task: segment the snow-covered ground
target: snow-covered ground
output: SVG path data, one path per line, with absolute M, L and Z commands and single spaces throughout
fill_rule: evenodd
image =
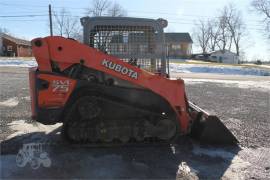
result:
M 170 63 L 170 68 L 171 72 L 176 73 L 212 73 L 216 74 L 233 75 L 243 75 L 264 76 L 270 76 L 270 67 L 268 71 L 267 68 L 263 69 L 261 68 L 241 66 L 219 65 L 215 65 L 210 63 L 200 64 L 188 64 Z M 0 59 L 0 66 L 19 67 L 30 67 L 37 66 L 35 59 L 26 60 L 20 59 Z
M 212 64 L 182 64 L 172 63 L 171 62 L 170 67 L 171 72 L 178 73 L 212 73 L 216 74 L 233 75 L 245 75 L 264 76 L 270 76 L 270 70 L 252 67 L 230 66 L 228 65 L 224 66 L 220 65 L 216 66 Z
M 14 59 L 0 59 L 0 66 L 16 67 L 32 67 L 37 66 L 37 64 L 35 60 L 35 59 L 30 60 Z
M 14 98 L 10 98 L 4 101 L 1 101 L 0 104 L 0 108 L 1 106 L 8 107 L 13 107 L 17 106 L 19 102 L 17 97 L 12 97 Z
M 58 123 L 54 125 L 44 125 L 40 123 L 31 124 L 26 122 L 25 120 L 17 120 L 8 124 L 9 128 L 13 130 L 15 132 L 7 137 L 7 139 L 11 139 L 11 138 L 25 134 L 27 134 L 37 132 L 44 132 L 46 134 L 50 133 L 54 130 L 61 126 L 63 124 L 59 123 Z

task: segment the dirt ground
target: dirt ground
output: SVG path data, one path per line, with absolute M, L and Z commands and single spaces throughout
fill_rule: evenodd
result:
M 26 68 L 16 68 L 0 67 L 0 108 L 1 112 L 0 127 L 1 154 L 0 161 L 0 179 L 11 178 L 22 178 L 26 179 L 33 178 L 66 178 L 125 179 L 129 178 L 136 179 L 214 179 L 270 179 L 270 93 L 270 78 L 250 77 L 247 83 L 244 77 L 235 78 L 226 80 L 224 76 L 220 77 L 212 75 L 204 75 L 202 79 L 200 75 L 185 76 L 187 94 L 189 99 L 212 114 L 218 115 L 239 141 L 239 146 L 218 147 L 200 144 L 187 137 L 180 138 L 176 144 L 149 146 L 151 145 L 120 147 L 94 148 L 87 146 L 71 145 L 65 142 L 60 138 L 61 124 L 50 126 L 45 126 L 30 120 L 30 101 L 28 85 L 28 76 Z M 43 149 L 29 156 L 27 164 L 20 165 L 16 159 L 31 142 Z M 40 155 L 40 152 L 47 152 L 46 157 Z M 35 162 L 39 157 L 40 167 Z M 174 74 L 174 77 L 181 76 L 181 74 Z

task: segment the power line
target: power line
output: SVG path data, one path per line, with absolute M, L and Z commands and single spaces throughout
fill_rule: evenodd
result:
M 194 25 L 199 25 L 195 23 L 188 23 L 176 22 L 170 21 L 167 23 L 177 24 L 181 24 L 179 25 L 183 24 Z M 247 28 L 249 29 L 261 31 L 264 31 L 264 29 L 251 28 Z
M 210 18 L 219 18 L 217 17 L 204 16 L 200 15 L 182 14 L 180 16 L 189 17 L 193 17 L 197 19 L 178 18 L 167 18 L 171 23 L 182 24 L 187 24 L 194 25 L 196 20 L 198 20 L 197 18 L 203 18 L 201 17 Z M 19 14 L 17 15 L 1 15 L 0 18 L 17 18 L 32 17 L 49 16 L 46 14 Z M 158 14 L 171 15 L 175 16 L 175 15 L 179 16 L 177 13 L 165 12 L 143 11 L 132 10 L 128 10 L 128 12 L 147 14 L 154 14 L 154 13 Z M 33 5 L 17 4 L 18 3 L 14 4 L 4 3 L 0 2 L 1 5 L 8 6 L 18 6 L 37 7 L 46 7 L 47 9 L 47 6 L 43 5 Z M 81 9 L 85 10 L 88 8 L 80 8 L 73 7 L 67 9 L 76 9 L 81 10 Z M 251 27 L 261 27 L 264 25 L 248 25 Z M 67 16 L 79 18 L 83 16 L 62 15 L 65 16 Z M 53 8 L 64 8 L 66 7 L 62 7 L 56 6 Z M 170 20 L 177 21 L 179 22 L 173 22 Z M 191 23 L 191 21 L 194 21 L 194 23 Z M 153 17 L 151 18 L 155 18 L 157 17 Z M 145 18 L 145 16 L 142 17 Z M 148 18 L 150 18 L 149 15 Z M 22 21 L 24 21 L 23 18 Z M 256 22 L 258 22 L 257 20 Z
M 170 15 L 175 16 L 175 15 L 179 16 L 179 14 L 178 13 L 166 12 L 158 11 L 160 12 L 152 11 L 147 11 L 129 10 L 125 10 L 128 12 L 147 14 L 157 14 Z M 214 18 L 216 19 L 220 17 L 215 16 L 195 15 L 197 14 L 180 14 L 180 16 L 188 17 L 205 18 Z M 7 6 L 19 6 L 36 7 L 40 7 L 47 8 L 47 5 L 29 5 L 31 6 L 24 4 L 17 4 L 0 3 L 1 4 Z M 69 7 L 57 6 L 53 6 L 54 9 L 64 8 L 67 9 L 76 10 L 74 9 L 81 10 L 85 10 L 88 8 L 76 7 Z M 258 20 L 248 20 L 251 21 L 258 22 Z
M 43 16 L 47 16 L 47 14 L 17 14 L 15 15 L 0 15 L 0 17 L 5 18 L 22 17 L 28 17 Z M 193 19 L 177 18 L 167 18 L 170 19 L 178 20 L 191 21 L 195 21 L 199 19 Z M 78 17 L 83 17 L 81 16 L 75 15 L 63 14 L 63 16 L 67 16 Z M 155 18 L 157 17 L 152 16 L 148 16 L 148 18 L 150 17 Z M 145 19 L 145 16 L 138 16 L 140 17 L 144 17 Z M 56 12 L 58 11 L 53 11 Z
M 14 4 L 4 3 L 0 2 L 0 5 L 7 6 L 14 6 L 12 7 L 21 6 L 25 6 L 29 7 L 29 5 L 23 4 Z M 48 6 L 40 5 L 30 5 L 30 7 L 46 7 Z
M 20 17 L 18 18 L 25 17 L 36 17 L 45 16 L 49 16 L 46 14 L 29 14 L 27 15 L 0 15 L 0 18 L 17 18 Z
M 8 21 L 15 21 L 19 22 L 32 21 L 38 22 L 43 21 L 49 21 L 46 19 L 13 19 L 14 18 L 19 18 L 32 17 L 49 16 L 47 15 L 25 15 L 21 16 L 12 16 L 12 19 L 9 19 Z M 171 24 L 176 24 L 183 25 L 181 24 L 190 25 L 199 25 L 195 22 L 193 22 L 193 23 L 188 20 L 181 19 L 183 20 L 178 19 L 177 21 L 172 19 L 168 19 L 168 23 Z M 253 30 L 263 31 L 265 29 L 251 28 L 247 28 Z M 62 16 L 73 17 L 80 18 L 81 16 L 64 15 Z M 262 26 L 249 25 L 249 27 L 260 27 Z M 11 16 L 5 16 L 5 18 L 9 18 Z M 1 15 L 0 17 L 2 17 Z
M 47 14 L 23 14 L 19 15 L 1 15 L 0 18 L 6 18 L 11 19 L 8 21 L 12 20 L 16 21 L 20 21 L 20 20 L 16 20 L 12 19 L 15 18 L 24 18 L 28 17 L 32 18 L 39 17 L 45 17 L 49 15 Z M 169 23 L 178 24 L 196 25 L 196 19 L 192 20 L 181 18 L 168 18 Z M 82 16 L 71 15 L 67 14 L 62 14 L 61 16 L 71 17 L 76 18 L 81 18 Z M 254 30 L 257 27 L 261 27 L 264 25 L 248 25 L 249 27 L 255 27 Z M 21 19 L 22 22 L 23 21 L 28 21 L 30 20 Z M 35 19 L 34 19 L 31 21 L 40 21 Z M 145 16 L 142 17 L 145 18 Z M 139 17 L 141 16 L 136 16 Z M 150 18 L 152 17 L 147 17 Z M 252 28 L 248 28 L 250 29 Z M 257 28 L 256 30 L 258 30 Z M 262 30 L 261 28 L 260 30 Z M 194 22 L 191 22 L 192 21 Z
M 13 20 L 7 20 L 10 21 L 14 22 L 12 21 L 17 22 L 25 22 L 30 21 L 28 22 L 33 22 L 33 20 L 34 19 L 19 19 L 21 20 L 15 19 L 11 19 Z M 47 19 L 35 19 L 34 21 L 37 22 L 42 22 L 43 21 L 44 22 L 49 20 Z

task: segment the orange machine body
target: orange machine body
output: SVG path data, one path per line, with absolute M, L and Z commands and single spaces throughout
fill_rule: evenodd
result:
M 32 41 L 34 55 L 38 64 L 38 72 L 34 69 L 30 69 L 30 79 L 31 87 L 36 86 L 41 86 L 40 90 L 36 93 L 33 89 L 31 93 L 32 101 L 32 111 L 33 117 L 36 113 L 34 109 L 36 105 L 40 108 L 50 108 L 52 109 L 62 107 L 66 104 L 76 85 L 76 79 L 69 78 L 64 76 L 57 75 L 52 72 L 52 62 L 56 63 L 61 71 L 75 64 L 79 64 L 83 61 L 85 66 L 97 70 L 139 86 L 148 89 L 166 99 L 167 101 L 175 112 L 180 125 L 180 130 L 183 135 L 189 132 L 191 121 L 190 115 L 188 111 L 188 103 L 186 98 L 184 82 L 182 79 L 172 80 L 157 74 L 154 74 L 129 64 L 116 57 L 104 53 L 73 40 L 66 39 L 61 37 L 48 37 L 44 38 L 37 38 Z M 45 81 L 47 83 L 37 85 L 35 82 L 34 77 Z M 42 86 L 49 87 L 42 89 Z

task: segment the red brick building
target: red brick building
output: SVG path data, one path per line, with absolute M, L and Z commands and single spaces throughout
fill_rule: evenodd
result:
M 0 38 L 0 47 L 1 49 L 0 54 L 3 56 L 20 57 L 28 57 L 32 56 L 32 50 L 30 41 L 25 40 L 13 37 L 9 35 L 2 33 Z

